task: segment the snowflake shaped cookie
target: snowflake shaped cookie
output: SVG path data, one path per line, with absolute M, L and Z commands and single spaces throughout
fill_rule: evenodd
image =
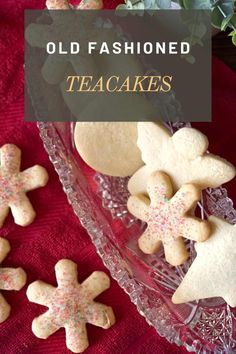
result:
M 101 0 L 82 0 L 79 4 L 75 6 L 71 5 L 69 0 L 47 0 L 46 3 L 47 8 L 51 10 L 62 10 L 77 9 L 90 10 L 95 9 L 93 10 L 98 10 L 103 8 L 103 1 Z
M 115 323 L 115 319 L 112 308 L 94 301 L 95 298 L 104 291 L 109 288 L 110 284 L 109 278 L 105 273 L 97 271 L 94 272 L 80 285 L 77 280 L 77 266 L 74 262 L 65 259 L 58 262 L 55 267 L 57 281 L 58 287 L 56 288 L 41 281 L 36 281 L 29 286 L 27 292 L 28 300 L 48 307 L 49 311 L 34 319 L 32 326 L 33 333 L 40 338 L 45 339 L 62 327 L 64 327 L 66 332 L 66 340 L 67 348 L 76 353 L 81 353 L 89 346 L 88 342 L 86 328 L 86 322 L 106 329 L 110 327 Z
M 201 190 L 192 184 L 184 184 L 177 193 L 173 197 L 173 191 L 171 181 L 168 175 L 162 172 L 155 172 L 148 178 L 147 187 L 147 191 L 151 201 L 144 195 L 139 195 L 131 196 L 128 200 L 128 209 L 133 215 L 147 223 L 147 228 L 138 241 L 140 249 L 147 254 L 152 254 L 158 251 L 162 243 L 164 247 L 165 257 L 167 261 L 174 266 L 180 265 L 186 261 L 188 257 L 188 253 L 185 246 L 183 238 L 200 242 L 204 241 L 209 237 L 210 231 L 210 227 L 209 223 L 186 214 L 194 207 L 201 196 Z
M 197 255 L 177 290 L 172 297 L 172 301 L 177 304 L 208 298 L 217 297 L 221 297 L 232 307 L 236 307 L 236 250 L 235 246 L 236 238 L 236 225 L 232 225 L 221 219 L 210 215 L 209 221 L 210 220 L 213 226 L 213 232 L 210 238 L 203 243 L 195 244 Z
M 22 226 L 25 226 L 29 224 L 33 221 L 36 214 L 26 194 L 27 192 L 46 185 L 48 179 L 48 175 L 46 171 L 43 167 L 36 165 L 21 172 L 20 173 L 21 153 L 19 148 L 12 144 L 6 144 L 0 148 L 0 227 L 3 225 L 4 221 L 8 214 L 11 208 L 15 223 Z
M 179 130 L 173 135 L 164 127 L 160 124 L 149 122 L 140 122 L 138 125 L 138 140 L 137 144 L 141 151 L 142 159 L 146 165 L 140 168 L 131 178 L 129 182 L 128 188 L 131 194 L 146 193 L 147 179 L 150 174 L 155 171 L 162 171 L 168 174 L 172 179 L 174 190 L 178 190 L 184 183 L 192 183 L 197 185 L 204 189 L 208 187 L 215 188 L 229 181 L 235 177 L 236 170 L 229 162 L 215 155 L 207 153 L 208 144 L 208 140 L 206 136 L 196 129 L 185 127 Z
M 23 269 L 19 268 L 16 269 L 12 268 L 0 268 L 0 290 L 19 290 L 25 285 L 26 281 L 26 275 Z M 10 306 L 6 301 L 2 295 L 0 293 L 0 323 L 1 323 L 6 320 L 9 316 L 10 312 Z M 6 239 L 0 238 L 0 263 L 5 259 L 10 250 L 10 247 L 9 243 Z

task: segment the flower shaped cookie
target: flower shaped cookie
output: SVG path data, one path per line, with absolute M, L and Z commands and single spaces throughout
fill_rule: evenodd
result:
M 195 129 L 186 127 L 179 130 L 172 136 L 168 130 L 159 124 L 148 122 L 140 122 L 138 125 L 138 140 L 137 144 L 141 151 L 142 159 L 146 165 L 138 170 L 131 178 L 129 182 L 128 188 L 131 194 L 146 193 L 147 183 L 147 179 L 150 174 L 155 171 L 162 171 L 166 173 L 171 177 L 174 188 L 174 190 L 178 190 L 184 183 L 193 183 L 204 189 L 208 187 L 215 188 L 229 181 L 235 177 L 236 170 L 229 162 L 215 155 L 207 153 L 208 143 L 207 137 L 199 131 Z
M 184 184 L 177 193 L 173 197 L 173 189 L 169 176 L 162 172 L 155 172 L 148 178 L 147 191 L 151 201 L 144 195 L 131 196 L 128 200 L 128 209 L 133 215 L 147 223 L 147 228 L 143 234 L 139 239 L 139 247 L 144 253 L 151 254 L 157 252 L 162 242 L 167 262 L 174 266 L 180 265 L 186 261 L 188 257 L 188 253 L 185 246 L 183 238 L 200 242 L 205 240 L 209 237 L 210 231 L 210 226 L 208 222 L 186 215 L 196 204 L 200 197 L 201 190 L 192 184 Z
M 236 307 L 236 250 L 235 246 L 236 238 L 236 225 L 232 225 L 221 219 L 210 215 L 209 219 L 213 226 L 213 232 L 210 238 L 204 242 L 195 244 L 197 255 L 180 285 L 172 297 L 172 301 L 177 304 L 208 298 L 217 297 L 221 297 L 232 307 Z
M 19 148 L 12 144 L 6 144 L 0 148 L 0 227 L 3 225 L 4 221 L 8 214 L 10 208 L 11 210 L 16 224 L 23 226 L 30 224 L 33 220 L 35 216 L 35 212 L 29 200 L 26 195 L 27 192 L 46 185 L 48 178 L 47 172 L 43 167 L 36 165 L 21 172 L 20 173 L 21 153 Z
M 3 290 L 19 290 L 25 285 L 26 281 L 26 275 L 23 269 L 19 268 L 16 269 L 12 268 L 0 268 L 0 289 Z M 0 323 L 1 323 L 7 319 L 9 315 L 10 311 L 10 307 L 9 305 L 1 294 L 0 295 Z M 0 263 L 5 259 L 10 250 L 10 246 L 8 241 L 6 239 L 0 238 Z
M 55 268 L 58 287 L 56 288 L 40 281 L 36 281 L 29 286 L 27 292 L 28 299 L 33 302 L 49 307 L 49 311 L 34 319 L 32 326 L 32 330 L 37 337 L 45 339 L 63 326 L 66 332 L 66 338 L 67 348 L 76 353 L 81 353 L 89 346 L 88 342 L 86 328 L 86 322 L 106 329 L 110 327 L 115 323 L 115 319 L 112 308 L 94 301 L 95 298 L 110 286 L 110 282 L 109 278 L 105 273 L 97 271 L 92 273 L 81 285 L 77 280 L 77 265 L 73 262 L 69 260 L 61 260 L 56 264 Z

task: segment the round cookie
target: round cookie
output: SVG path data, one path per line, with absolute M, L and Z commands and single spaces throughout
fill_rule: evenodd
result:
M 77 150 L 84 161 L 95 170 L 108 175 L 115 176 L 124 177 L 132 175 L 135 171 L 143 165 L 140 151 L 137 146 L 137 123 L 131 122 L 77 122 L 75 127 L 74 138 Z

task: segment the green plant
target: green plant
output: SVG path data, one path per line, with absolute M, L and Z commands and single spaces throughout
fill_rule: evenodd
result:
M 236 15 L 235 13 L 236 1 L 232 0 L 180 0 L 179 3 L 182 8 L 189 9 L 211 9 L 212 13 L 212 25 L 222 31 L 224 31 L 229 28 L 231 30 L 229 35 L 232 36 L 232 40 L 235 46 L 236 44 Z
M 177 0 L 173 1 L 167 0 L 125 0 L 126 4 L 120 5 L 119 4 L 118 9 L 131 9 L 135 10 L 146 9 L 167 9 L 171 7 L 171 3 L 175 3 L 179 5 L 182 9 L 211 9 L 212 15 L 212 25 L 224 32 L 226 29 L 230 29 L 229 37 L 231 35 L 233 44 L 236 45 L 236 15 L 235 11 L 236 5 L 236 0 Z

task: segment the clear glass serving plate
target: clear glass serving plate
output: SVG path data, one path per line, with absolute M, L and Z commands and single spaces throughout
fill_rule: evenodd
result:
M 178 267 L 172 267 L 165 262 L 162 251 L 155 255 L 149 256 L 143 254 L 137 247 L 137 240 L 145 226 L 127 212 L 126 201 L 128 197 L 127 184 L 127 179 L 104 176 L 86 166 L 79 156 L 73 144 L 74 123 L 38 123 L 41 138 L 63 186 L 69 202 L 82 224 L 86 229 L 96 247 L 98 253 L 114 278 L 130 297 L 140 314 L 144 316 L 149 324 L 153 326 L 159 334 L 171 342 L 185 346 L 187 350 L 199 353 L 236 353 L 236 311 L 226 305 L 221 298 L 206 300 L 180 305 L 172 304 L 171 297 L 195 256 L 193 244 L 188 242 L 191 257 L 185 265 Z M 201 202 L 198 206 L 198 213 L 203 218 L 210 213 L 223 217 L 232 223 L 236 223 L 236 211 L 224 188 L 208 189 L 203 193 Z M 181 123 L 176 123 L 168 126 L 172 131 L 181 127 Z

